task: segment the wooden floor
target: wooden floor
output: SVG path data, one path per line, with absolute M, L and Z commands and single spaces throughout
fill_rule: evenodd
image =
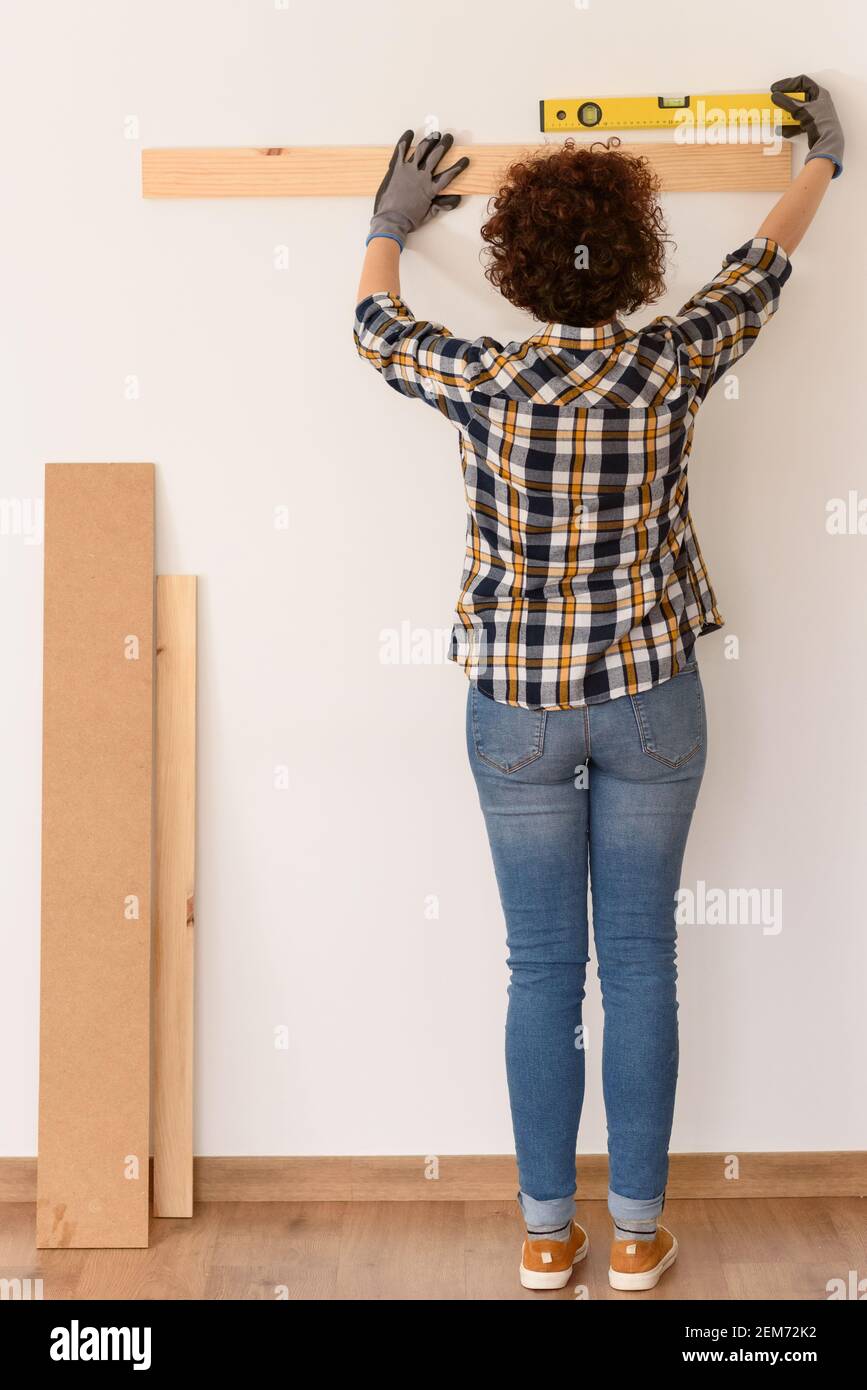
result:
M 587 1299 L 727 1299 L 824 1300 L 829 1279 L 867 1278 L 867 1200 L 857 1198 L 684 1200 L 667 1202 L 664 1221 L 678 1235 L 681 1251 L 676 1265 L 652 1293 L 618 1294 L 607 1283 L 610 1224 L 603 1202 L 584 1203 L 580 1218 L 590 1234 L 591 1251 L 566 1290 L 541 1294 L 522 1291 L 517 1278 L 522 1230 L 513 1202 L 199 1203 L 193 1219 L 152 1219 L 149 1250 L 36 1251 L 34 1205 L 0 1203 L 0 1278 L 43 1278 L 43 1299 L 151 1299 L 456 1300 L 575 1299 L 577 1285 Z

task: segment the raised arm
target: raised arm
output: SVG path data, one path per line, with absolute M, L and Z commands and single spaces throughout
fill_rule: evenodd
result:
M 442 324 L 416 319 L 400 296 L 399 257 L 408 235 L 431 218 L 458 205 L 461 196 L 442 192 L 470 161 L 465 158 L 440 171 L 438 165 L 453 143 L 451 135 L 434 134 L 421 141 L 415 150 L 410 149 L 414 132 L 407 130 L 399 140 L 377 195 L 358 292 L 354 330 L 356 349 L 398 393 L 426 401 L 459 426 L 467 421 L 473 376 L 477 370 L 482 343 L 472 343 L 454 336 Z
M 809 150 L 802 170 L 762 223 L 757 235 L 775 241 L 789 254 L 795 250 L 813 219 L 831 180 L 842 174 L 844 142 L 843 132 L 829 93 L 811 78 L 803 75 L 780 80 L 772 85 L 771 92 L 777 104 L 799 118 L 799 126 L 783 128 L 786 137 L 803 133 L 807 135 Z M 788 95 L 792 91 L 804 91 L 806 99 L 802 102 Z
M 378 293 L 386 293 L 395 297 L 400 296 L 400 262 L 401 246 L 394 240 L 384 235 L 368 241 L 358 287 L 356 304 L 359 304 L 370 295 Z
M 750 348 L 764 324 L 777 310 L 781 291 L 791 273 L 790 256 L 809 227 L 831 179 L 842 171 L 843 134 L 829 95 L 812 78 L 802 75 L 774 83 L 771 90 L 777 103 L 799 117 L 799 126 L 785 128 L 785 132 L 806 133 L 810 147 L 803 169 L 763 221 L 755 237 L 727 256 L 720 272 L 683 306 L 671 324 L 684 345 L 701 396 Z M 800 102 L 787 93 L 802 90 L 807 100 Z
M 416 149 L 412 150 L 413 130 L 406 130 L 397 143 L 384 178 L 377 192 L 356 303 L 363 301 L 368 295 L 381 292 L 398 295 L 400 290 L 399 257 L 409 234 L 430 219 L 460 204 L 460 194 L 445 194 L 446 187 L 470 163 L 466 157 L 441 170 L 437 167 L 453 144 L 453 136 L 436 132 L 422 140 Z

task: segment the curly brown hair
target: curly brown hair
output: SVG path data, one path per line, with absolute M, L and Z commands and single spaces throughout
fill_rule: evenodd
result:
M 513 163 L 488 209 L 489 218 L 480 231 L 488 247 L 487 278 L 516 306 L 530 311 L 537 319 L 581 326 L 603 323 L 654 301 L 664 292 L 665 247 L 669 240 L 658 201 L 661 181 L 644 157 L 617 152 L 618 138 L 579 147 L 570 139 L 552 153 L 544 151 Z M 587 268 L 576 269 L 576 248 L 587 247 Z

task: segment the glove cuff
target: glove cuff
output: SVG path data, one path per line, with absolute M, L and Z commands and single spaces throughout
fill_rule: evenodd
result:
M 819 158 L 823 158 L 829 160 L 835 164 L 835 170 L 831 180 L 838 178 L 842 174 L 843 170 L 842 160 L 836 155 L 827 150 L 822 150 L 818 145 L 806 155 L 805 160 L 805 164 L 812 159 Z
M 370 222 L 370 235 L 388 235 L 399 241 L 402 247 L 405 243 L 408 235 L 413 229 L 412 223 L 406 218 L 392 212 L 393 213 L 374 213 Z
M 365 241 L 365 246 L 368 246 L 373 239 L 383 238 L 394 240 L 398 245 L 401 252 L 404 248 L 404 243 L 395 233 L 386 231 L 371 231 L 368 235 Z

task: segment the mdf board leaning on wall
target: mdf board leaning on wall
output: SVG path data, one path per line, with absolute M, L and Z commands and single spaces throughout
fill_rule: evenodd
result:
M 148 1241 L 150 930 L 154 545 L 152 464 L 51 464 L 46 467 L 43 716 L 43 805 L 40 1071 L 37 1242 L 38 1247 L 143 1247 Z

